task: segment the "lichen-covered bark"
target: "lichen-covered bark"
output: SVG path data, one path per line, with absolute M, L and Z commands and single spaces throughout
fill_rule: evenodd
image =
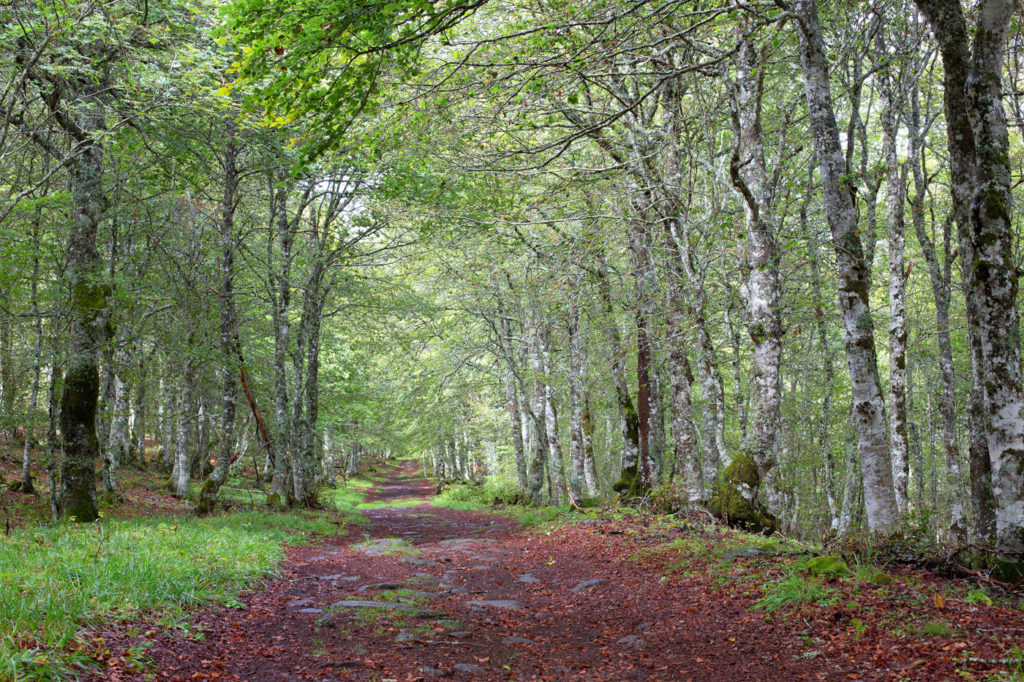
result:
M 61 433 L 63 437 L 63 460 L 61 466 L 58 508 L 60 516 L 88 523 L 98 518 L 94 468 L 99 454 L 96 426 L 96 415 L 99 393 L 98 351 L 103 338 L 101 314 L 107 305 L 107 289 L 103 283 L 102 262 L 96 243 L 98 226 L 106 204 L 103 188 L 103 156 L 100 144 L 88 136 L 79 141 L 79 150 L 69 164 L 72 194 L 71 225 L 67 248 L 67 275 L 70 287 L 71 342 L 60 412 Z M 102 128 L 102 109 L 97 102 L 92 102 L 92 113 L 84 117 L 84 127 L 93 133 Z
M 976 384 L 983 392 L 986 443 L 991 470 L 996 545 L 1017 563 L 1024 548 L 1024 389 L 1021 385 L 1019 323 L 1016 308 L 1018 282 L 1013 252 L 1012 203 L 1007 128 L 1002 103 L 1002 62 L 1014 4 L 1013 0 L 982 0 L 977 9 L 974 38 L 971 42 L 961 4 L 952 0 L 917 0 L 937 37 L 944 64 L 944 98 L 955 214 L 961 234 L 961 249 L 967 273 L 968 323 L 976 333 L 972 347 Z M 972 489 L 981 497 L 974 504 L 984 504 L 986 464 L 977 460 L 972 441 Z M 979 525 L 981 533 L 991 530 Z
M 886 167 L 885 197 L 888 241 L 889 271 L 888 290 L 889 300 L 890 438 L 894 493 L 898 512 L 905 514 L 908 507 L 909 466 L 907 428 L 906 372 L 907 328 L 906 318 L 905 223 L 904 216 L 905 190 L 896 147 L 899 130 L 898 117 L 897 86 L 888 66 L 882 29 L 877 34 L 879 50 L 884 56 L 880 76 L 882 99 L 881 123 L 883 134 L 882 154 Z
M 235 224 L 234 220 L 239 178 L 237 136 L 234 121 L 227 124 L 227 133 L 223 155 L 224 185 L 221 204 L 220 239 L 220 270 L 221 285 L 219 294 L 220 324 L 221 381 L 222 393 L 220 447 L 214 469 L 201 488 L 197 506 L 197 514 L 207 514 L 214 510 L 217 495 L 228 474 L 229 467 L 234 460 L 236 403 L 238 390 L 236 376 L 237 323 L 234 298 L 234 254 L 236 247 Z
M 617 322 L 615 321 L 610 284 L 607 273 L 602 270 L 599 277 L 598 286 L 605 318 L 603 322 L 608 336 L 611 356 L 611 371 L 616 397 L 623 440 L 623 445 L 620 469 L 624 472 L 632 468 L 635 474 L 640 452 L 639 429 L 639 420 L 626 382 L 625 361 L 625 352 Z
M 950 332 L 950 316 L 953 256 L 951 250 L 952 215 L 942 225 L 942 260 L 940 264 L 936 246 L 926 228 L 925 203 L 929 185 L 924 170 L 925 132 L 921 126 L 920 93 L 916 86 L 910 89 L 910 114 L 907 125 L 911 149 L 910 156 L 914 193 L 910 201 L 912 222 L 919 246 L 927 264 L 935 308 L 936 329 L 935 333 L 941 388 L 939 396 L 939 408 L 943 423 L 943 441 L 946 461 L 947 501 L 950 516 L 949 538 L 960 545 L 967 540 L 967 527 L 966 510 L 962 494 L 961 461 L 957 422 L 955 391 L 955 370 Z M 987 506 L 991 510 L 990 479 Z M 987 462 L 987 447 L 983 457 Z
M 781 392 L 780 373 L 783 331 L 780 310 L 781 303 L 780 254 L 777 242 L 772 190 L 767 177 L 761 126 L 761 106 L 763 79 L 760 56 L 749 32 L 745 32 L 740 39 L 735 59 L 737 74 L 734 95 L 736 139 L 731 167 L 732 182 L 743 200 L 748 249 L 748 274 L 743 293 L 747 302 L 748 331 L 753 347 L 750 382 L 753 388 L 749 427 L 742 449 L 757 467 L 760 481 L 765 481 L 769 472 L 776 464 L 781 430 Z
M 584 357 L 580 326 L 579 293 L 570 296 L 567 323 L 569 347 L 569 373 L 568 377 L 569 389 L 570 431 L 570 461 L 568 489 L 570 495 L 575 501 L 582 498 L 585 479 L 584 456 L 585 448 L 584 437 L 582 392 L 583 380 Z
M 898 517 L 892 485 L 892 473 L 884 401 L 879 380 L 868 286 L 868 272 L 859 235 L 852 182 L 841 148 L 830 91 L 828 64 L 815 0 L 799 0 L 794 4 L 798 16 L 801 64 L 810 125 L 822 186 L 825 209 L 836 254 L 840 308 L 845 330 L 847 363 L 850 376 L 854 418 L 856 424 L 868 526 L 872 532 L 891 533 L 896 529 Z
M 544 378 L 545 425 L 549 446 L 550 458 L 549 465 L 551 473 L 551 500 L 556 504 L 560 504 L 564 498 L 565 485 L 564 481 L 563 458 L 561 443 L 558 430 L 558 414 L 554 397 L 554 389 L 551 383 L 550 351 L 546 334 L 541 337 Z

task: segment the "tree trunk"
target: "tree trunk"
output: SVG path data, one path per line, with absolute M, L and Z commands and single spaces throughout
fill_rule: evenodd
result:
M 229 468 L 236 458 L 233 449 L 235 445 L 235 421 L 238 389 L 236 377 L 237 368 L 235 362 L 238 354 L 237 321 L 234 297 L 234 255 L 236 244 L 234 219 L 239 179 L 239 172 L 237 164 L 238 146 L 237 130 L 233 121 L 227 124 L 226 139 L 223 156 L 224 184 L 221 208 L 220 235 L 221 259 L 221 285 L 219 295 L 220 319 L 220 367 L 222 395 L 220 447 L 213 471 L 201 487 L 196 512 L 201 515 L 211 513 L 214 509 L 216 497 L 228 474 Z
M 909 466 L 907 428 L 906 377 L 907 326 L 905 305 L 907 273 L 905 263 L 905 224 L 904 213 L 905 195 L 904 178 L 901 173 L 896 145 L 899 131 L 897 89 L 894 79 L 887 64 L 880 71 L 882 99 L 881 124 L 883 134 L 882 151 L 886 169 L 886 187 L 885 194 L 888 240 L 889 272 L 889 295 L 890 443 L 893 485 L 896 504 L 899 514 L 906 514 L 908 507 Z M 888 56 L 881 27 L 876 37 L 884 61 Z
M 568 484 L 569 495 L 574 500 L 581 500 L 585 478 L 584 460 L 585 442 L 583 419 L 583 403 L 582 398 L 584 379 L 583 375 L 585 362 L 583 341 L 581 337 L 579 300 L 582 296 L 577 283 L 577 291 L 570 295 L 567 326 L 569 346 L 569 377 L 570 439 L 570 472 Z
M 839 303 L 846 335 L 846 350 L 861 464 L 868 527 L 873 532 L 888 534 L 896 530 L 898 517 L 892 483 L 892 472 L 884 403 L 878 373 L 868 283 L 869 276 L 857 227 L 857 214 L 852 183 L 839 143 L 839 135 L 831 99 L 828 66 L 815 0 L 797 0 L 795 7 L 799 17 L 801 62 L 812 135 L 822 184 L 826 215 L 831 231 L 836 254 L 839 285 Z
M 58 503 L 60 517 L 89 523 L 99 518 L 95 484 L 95 466 L 99 453 L 96 429 L 96 416 L 99 393 L 98 353 L 105 334 L 101 326 L 102 312 L 107 306 L 108 287 L 103 283 L 103 269 L 96 243 L 98 226 L 106 205 L 106 198 L 103 189 L 103 156 L 100 143 L 91 136 L 103 127 L 103 108 L 94 96 L 89 96 L 89 113 L 82 117 L 81 127 L 88 131 L 78 143 L 78 150 L 69 163 L 72 196 L 71 225 L 67 249 L 67 276 L 70 283 L 71 342 L 61 404 L 60 421 L 64 455 L 60 471 L 61 486 Z
M 986 464 L 990 464 L 995 512 L 995 542 L 1007 562 L 1017 566 L 1012 575 L 1024 574 L 1019 552 L 1024 551 L 1024 408 L 1024 392 L 1021 385 L 1019 324 L 1016 311 L 1017 273 L 1013 255 L 1012 201 L 1007 128 L 1002 105 L 1002 60 L 1015 3 L 1011 0 L 984 0 L 979 4 L 973 46 L 969 42 L 969 34 L 961 5 L 951 0 L 916 0 L 938 39 L 944 66 L 944 97 L 955 215 L 958 221 L 968 303 L 968 325 L 977 333 L 971 347 L 977 385 L 982 389 L 988 463 L 981 461 L 972 441 L 972 487 L 978 512 L 975 526 L 981 535 L 991 532 L 989 512 L 986 508 Z
M 777 462 L 781 425 L 781 395 L 780 372 L 783 330 L 781 319 L 781 283 L 779 273 L 780 254 L 777 242 L 772 190 L 767 178 L 761 128 L 761 105 L 763 81 L 762 61 L 750 34 L 746 32 L 740 40 L 736 57 L 737 75 L 735 98 L 736 120 L 736 142 L 731 167 L 732 182 L 743 198 L 747 235 L 749 272 L 745 288 L 748 316 L 748 333 L 753 344 L 750 384 L 754 387 L 749 430 L 742 450 L 753 461 L 762 483 Z

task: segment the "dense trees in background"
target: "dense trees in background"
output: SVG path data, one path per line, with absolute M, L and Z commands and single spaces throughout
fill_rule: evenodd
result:
M 739 524 L 803 535 L 914 529 L 1012 562 L 1024 548 L 1024 424 L 1017 303 L 1019 177 L 1022 171 L 1021 32 L 1011 1 L 986 0 L 969 12 L 954 1 L 741 5 L 722 2 L 502 2 L 374 3 L 243 0 L 225 4 L 116 2 L 5 6 L 0 185 L 0 417 L 8 449 L 24 462 L 23 491 L 45 470 L 56 514 L 89 521 L 98 515 L 97 465 L 106 502 L 117 503 L 122 466 L 160 466 L 174 491 L 209 512 L 234 468 L 249 468 L 278 504 L 316 505 L 319 486 L 369 453 L 417 454 L 442 479 L 504 479 L 522 501 L 558 503 L 613 493 L 709 507 Z

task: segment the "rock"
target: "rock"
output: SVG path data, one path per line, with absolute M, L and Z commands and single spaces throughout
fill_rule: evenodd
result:
M 478 675 L 484 674 L 484 669 L 479 666 L 472 664 L 462 663 L 458 663 L 453 666 L 455 670 L 459 670 L 460 671 Z
M 378 583 L 374 584 L 370 584 L 362 586 L 357 589 L 357 592 L 364 592 L 369 590 L 380 591 L 390 591 L 402 589 L 404 585 L 400 583 Z
M 453 631 L 448 633 L 448 635 L 456 639 L 461 640 L 469 639 L 472 635 L 472 633 L 468 631 L 460 630 L 458 631 Z
M 519 600 L 505 600 L 500 599 L 496 600 L 476 600 L 468 602 L 468 605 L 472 607 L 481 608 L 490 607 L 502 609 L 523 609 L 524 605 Z
M 534 642 L 529 639 L 517 636 L 508 636 L 502 639 L 502 643 L 506 645 L 521 644 L 531 644 Z
M 458 621 L 451 619 L 441 619 L 439 620 L 435 620 L 433 624 L 446 630 L 453 630 L 459 627 L 461 625 Z
M 468 594 L 469 592 L 468 588 L 462 586 L 441 584 L 439 588 L 455 594 Z
M 330 608 L 334 609 L 357 608 L 370 608 L 393 609 L 409 609 L 409 605 L 402 603 L 373 601 L 359 600 L 342 600 L 331 604 Z
M 309 606 L 317 602 L 314 598 L 308 597 L 310 598 L 303 598 L 297 599 L 288 603 L 287 606 L 290 608 L 297 608 L 302 607 Z
M 419 671 L 425 675 L 436 677 L 442 677 L 447 676 L 448 673 L 446 671 L 427 665 L 419 667 Z
M 628 635 L 617 640 L 617 643 L 632 648 L 638 648 L 644 646 L 644 641 L 639 635 Z
M 749 558 L 768 554 L 764 551 L 756 548 L 748 547 L 728 551 L 723 555 L 723 559 L 731 561 L 737 558 Z
M 311 607 L 307 608 L 303 608 L 299 610 L 299 613 L 312 614 L 322 614 L 323 610 L 319 608 Z
M 518 579 L 519 582 L 528 583 L 536 583 L 540 582 L 540 579 L 528 573 L 520 576 Z
M 314 576 L 313 575 L 313 579 L 317 580 L 328 581 L 351 580 L 358 580 L 358 578 L 348 578 L 340 574 L 330 574 L 332 575 Z
M 400 631 L 396 637 L 395 641 L 398 643 L 409 643 L 414 642 L 418 640 L 418 636 L 416 633 L 405 631 Z
M 850 571 L 846 564 L 841 557 L 833 555 L 814 557 L 805 562 L 805 572 L 812 576 L 833 578 L 849 575 Z
M 608 582 L 608 579 L 594 578 L 596 579 L 591 579 L 581 582 L 571 589 L 572 592 L 580 592 Z

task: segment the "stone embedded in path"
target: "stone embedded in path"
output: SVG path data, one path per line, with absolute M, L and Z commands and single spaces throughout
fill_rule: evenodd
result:
M 594 578 L 596 579 L 591 579 L 581 582 L 571 589 L 572 592 L 579 592 L 585 590 L 607 583 L 608 579 Z
M 443 670 L 431 666 L 425 665 L 419 668 L 419 671 L 424 674 L 436 677 L 442 677 L 447 676 L 448 673 Z
M 623 645 L 633 648 L 638 648 L 644 646 L 644 641 L 639 635 L 628 635 L 617 640 L 617 643 Z
M 395 641 L 398 643 L 411 643 L 417 641 L 419 638 L 417 634 L 413 632 L 405 631 L 400 631 L 396 637 Z
M 299 610 L 299 613 L 312 614 L 322 614 L 323 610 L 319 608 L 310 607 L 308 608 L 303 608 Z
M 528 573 L 522 575 L 518 577 L 518 582 L 527 583 L 536 583 L 540 582 L 540 579 Z
M 498 599 L 496 600 L 476 600 L 468 602 L 468 606 L 479 608 L 490 607 L 504 609 L 522 609 L 526 607 L 518 600 L 506 600 Z
M 485 673 L 484 669 L 479 666 L 473 664 L 459 663 L 453 666 L 455 670 L 479 675 Z
M 733 560 L 737 558 L 749 558 L 767 554 L 767 552 L 756 548 L 746 547 L 726 552 L 723 556 L 723 560 Z
M 296 608 L 308 606 L 314 604 L 316 600 L 313 598 L 310 597 L 306 598 L 302 598 L 291 601 L 286 605 L 290 608 Z
M 409 605 L 405 603 L 387 602 L 360 600 L 342 600 L 331 604 L 331 609 L 356 608 L 370 608 L 393 609 L 410 609 Z
M 356 592 L 364 592 L 369 590 L 376 591 L 388 591 L 399 590 L 403 588 L 405 584 L 399 583 L 391 583 L 385 582 L 383 583 L 368 584 L 358 588 Z
M 506 645 L 521 644 L 531 644 L 534 642 L 529 639 L 517 636 L 509 636 L 502 639 L 502 643 Z

